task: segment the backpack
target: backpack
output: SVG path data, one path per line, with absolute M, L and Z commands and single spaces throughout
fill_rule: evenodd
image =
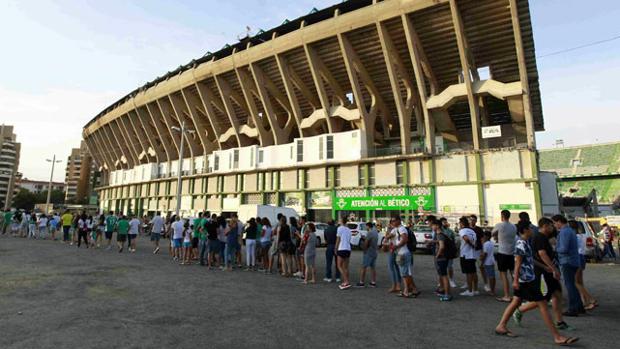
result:
M 410 229 L 411 228 L 406 227 L 407 231 L 407 247 L 411 253 L 415 252 L 417 248 L 417 239 L 414 232 Z
M 457 257 L 457 250 L 456 245 L 453 239 L 452 239 L 447 235 L 445 233 L 441 232 L 440 234 L 444 235 L 445 238 L 444 243 L 444 257 L 449 260 L 453 259 Z
M 474 248 L 477 251 L 482 250 L 482 238 L 484 234 L 481 228 L 477 227 L 472 228 L 472 229 L 475 233 L 476 237 L 476 240 Z

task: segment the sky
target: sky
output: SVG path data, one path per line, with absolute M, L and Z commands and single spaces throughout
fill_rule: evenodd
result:
M 130 1 L 2 0 L 0 4 L 0 41 L 2 45 L 0 56 L 0 123 L 13 125 L 22 149 L 19 172 L 32 179 L 49 180 L 50 164 L 44 160 L 55 155 L 64 161 L 56 168 L 54 179 L 62 182 L 67 158 L 71 148 L 79 146 L 83 126 L 103 109 L 137 87 L 210 51 L 216 51 L 227 43 L 234 43 L 249 25 L 253 31 L 272 28 L 287 18 L 291 19 L 307 14 L 313 8 L 327 7 L 339 0 L 180 0 L 170 1 L 156 0 Z M 552 53 L 620 35 L 620 3 L 614 0 L 596 0 L 597 6 L 584 6 L 582 0 L 530 0 L 546 131 L 537 133 L 539 148 L 552 147 L 556 139 L 563 139 L 566 146 L 620 140 L 620 95 L 616 90 L 620 76 L 620 40 L 613 41 L 561 54 L 545 56 Z

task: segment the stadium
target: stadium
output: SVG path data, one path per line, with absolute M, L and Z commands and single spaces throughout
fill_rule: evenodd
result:
M 447 215 L 476 214 L 491 224 L 497 222 L 502 208 L 529 212 L 534 219 L 542 215 L 541 196 L 535 133 L 544 129 L 529 5 L 527 0 L 349 0 L 293 20 L 286 20 L 278 27 L 262 31 L 196 59 L 136 89 L 99 113 L 83 127 L 83 137 L 104 176 L 99 192 L 101 210 L 140 214 L 157 211 L 174 212 L 177 205 L 177 174 L 182 174 L 180 208 L 183 215 L 193 215 L 202 210 L 227 214 L 246 204 L 266 204 L 290 207 L 318 222 L 343 214 L 366 220 L 382 220 L 396 212 L 411 217 L 423 211 Z

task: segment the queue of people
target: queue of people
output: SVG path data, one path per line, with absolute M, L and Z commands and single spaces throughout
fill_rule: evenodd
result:
M 579 233 L 575 223 L 560 215 L 541 219 L 537 225 L 532 224 L 526 212 L 520 212 L 517 226 L 510 222 L 511 213 L 505 209 L 501 213 L 502 221 L 490 231 L 478 227 L 476 215 L 460 217 L 457 231 L 451 229 L 447 219 L 428 215 L 424 220 L 432 229 L 432 251 L 437 278 L 436 294 L 440 302 L 451 302 L 454 298 L 454 260 L 458 261 L 466 282 L 458 293 L 459 297 L 475 297 L 481 294 L 479 280 L 483 282 L 483 290 L 500 302 L 506 302 L 507 306 L 495 330 L 495 334 L 511 337 L 517 336 L 507 328 L 510 319 L 520 326 L 526 313 L 538 309 L 556 344 L 571 345 L 579 338 L 562 336 L 559 330 L 572 330 L 564 318 L 578 316 L 599 306 L 582 282 L 585 265 L 585 239 Z M 305 284 L 316 284 L 317 235 L 314 224 L 279 214 L 275 223 L 264 217 L 254 217 L 243 224 L 234 213 L 229 219 L 205 211 L 191 221 L 178 216 L 163 217 L 159 211 L 153 218 L 119 215 L 110 212 L 95 217 L 66 212 L 61 216 L 30 215 L 3 217 L 3 234 L 9 221 L 11 232 L 16 236 L 40 238 L 49 231 L 53 240 L 57 231 L 62 231 L 62 241 L 73 245 L 99 248 L 103 245 L 108 250 L 112 248 L 114 235 L 118 252 L 136 252 L 138 236 L 148 232 L 153 245 L 152 254 L 161 252 L 160 240 L 170 238 L 169 254 L 173 261 L 183 265 L 201 264 L 209 269 L 259 271 L 268 274 L 277 273 L 286 278 L 297 277 Z M 414 253 L 417 243 L 412 227 L 404 225 L 400 216 L 395 215 L 390 220 L 383 239 L 379 241 L 380 224 L 367 223 L 367 233 L 361 241 L 362 259 L 358 282 L 353 285 L 349 263 L 352 256 L 351 231 L 342 219 L 339 224 L 329 221 L 323 235 L 326 242 L 324 282 L 329 283 L 336 281 L 340 290 L 347 290 L 353 287 L 377 287 L 376 263 L 379 251 L 387 252 L 387 267 L 391 284 L 388 292 L 403 298 L 417 298 L 421 293 L 414 279 Z M 563 289 L 569 299 L 565 310 L 563 303 Z M 551 314 L 546 306 L 551 301 Z M 500 277 L 496 282 L 496 269 Z M 496 285 L 500 293 L 496 296 Z

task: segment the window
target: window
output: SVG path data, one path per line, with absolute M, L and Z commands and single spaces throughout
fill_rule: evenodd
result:
M 333 183 L 331 175 L 331 171 L 333 171 L 333 168 L 331 167 L 326 167 L 325 170 L 325 187 L 327 188 L 331 188 L 333 185 Z
M 250 161 L 250 167 L 254 167 L 255 153 L 255 148 L 253 147 L 251 148 Z
M 233 169 L 238 169 L 239 165 L 239 149 L 235 149 L 233 152 Z
M 265 173 L 257 173 L 257 191 L 263 191 L 264 189 L 264 185 Z
M 297 162 L 303 162 L 303 140 L 297 140 Z
M 279 171 L 275 172 L 274 171 L 272 178 L 272 186 L 274 190 L 276 190 L 282 187 L 281 182 L 281 172 Z
M 291 145 L 289 148 L 289 156 L 292 161 L 293 158 L 293 151 L 294 147 Z
M 371 185 L 375 185 L 375 165 L 374 163 L 368 165 L 368 184 Z
M 219 193 L 224 191 L 224 177 L 222 176 L 218 176 L 217 179 L 217 183 Z
M 219 157 L 218 155 L 214 155 L 214 163 L 213 167 L 214 171 L 218 171 L 219 169 Z
M 304 170 L 300 169 L 298 169 L 297 172 L 297 189 L 303 189 L 304 187 Z
M 233 158 L 232 159 L 233 155 L 232 153 L 229 153 L 228 162 L 228 169 L 232 169 L 232 168 L 233 162 L 232 164 Z
M 346 92 L 346 97 L 350 104 L 353 104 L 354 102 L 354 97 L 352 92 L 348 92 L 347 94 Z
M 239 192 L 243 191 L 244 188 L 243 187 L 244 181 L 243 174 L 237 174 L 236 176 L 236 180 L 235 187 L 237 192 Z
M 396 184 L 405 184 L 404 181 L 405 166 L 405 162 L 403 161 L 400 161 L 396 162 Z
M 264 150 L 259 150 L 258 153 L 258 163 L 261 164 L 263 163 L 264 159 Z
M 310 188 L 310 181 L 309 170 L 307 169 L 306 169 L 302 171 L 304 171 L 304 188 Z
M 358 166 L 358 185 L 361 186 L 366 186 L 366 165 L 362 164 Z
M 335 183 L 334 184 L 335 187 L 340 187 L 341 185 L 341 170 L 340 166 L 336 166 L 335 168 L 334 166 L 334 179 Z
M 325 139 L 321 138 L 319 140 L 319 160 L 323 160 L 324 152 L 324 148 L 323 150 L 324 145 L 323 144 L 324 140 Z
M 333 135 L 327 135 L 326 138 L 326 158 L 328 159 L 332 159 L 334 158 L 333 141 Z

